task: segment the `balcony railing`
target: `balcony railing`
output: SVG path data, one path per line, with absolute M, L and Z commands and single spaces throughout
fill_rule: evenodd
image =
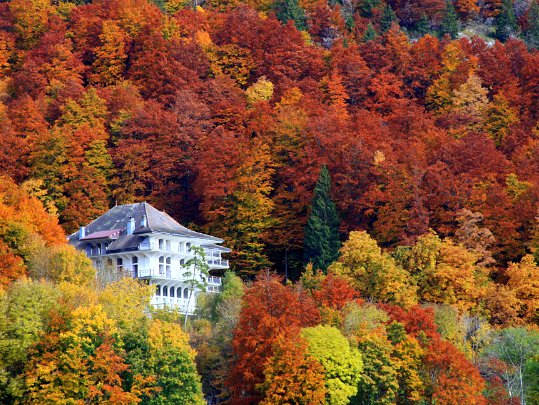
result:
M 207 281 L 208 284 L 213 285 L 221 285 L 222 283 L 222 281 L 220 277 L 210 276 Z
M 226 259 L 212 259 L 211 257 L 206 259 L 207 264 L 211 267 L 228 267 L 229 265 L 229 261 Z
M 184 272 L 182 268 L 180 271 L 161 272 L 157 269 L 148 269 L 138 269 L 138 278 L 146 278 L 153 277 L 161 279 L 176 280 L 182 281 L 191 279 L 193 277 L 184 277 L 185 270 Z M 207 284 L 215 286 L 219 286 L 223 283 L 220 277 L 210 276 L 207 280 Z

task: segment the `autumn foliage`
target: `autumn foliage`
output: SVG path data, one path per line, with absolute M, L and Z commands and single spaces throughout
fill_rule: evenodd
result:
M 0 312 L 0 402 L 44 402 L 159 403 L 158 392 L 165 402 L 202 403 L 203 393 L 235 403 L 339 403 L 397 403 L 482 404 L 494 397 L 507 404 L 538 398 L 530 376 L 538 369 L 536 356 L 526 357 L 520 391 L 514 389 L 516 369 L 500 354 L 512 335 L 502 332 L 511 327 L 535 351 L 534 329 L 539 321 L 539 10 L 538 1 L 484 0 L 360 0 L 349 2 L 298 0 L 213 0 L 188 2 L 176 0 L 14 0 L 0 2 Z M 246 282 L 245 293 L 213 301 L 212 308 L 194 315 L 190 342 L 173 315 L 158 313 L 151 322 L 146 316 L 148 293 L 138 283 L 104 288 L 87 258 L 66 245 L 64 237 L 116 205 L 146 200 L 191 228 L 224 238 L 232 269 Z M 357 382 L 346 367 L 339 370 L 345 390 L 332 390 L 326 357 L 313 355 L 304 329 L 321 327 L 320 339 L 343 334 L 356 358 Z M 31 293 L 43 299 L 26 304 L 20 297 Z M 129 295 L 124 307 L 115 297 Z M 324 193 L 315 192 L 319 177 Z

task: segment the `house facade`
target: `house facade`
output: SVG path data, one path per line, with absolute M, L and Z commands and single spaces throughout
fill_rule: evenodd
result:
M 96 268 L 110 267 L 119 271 L 123 271 L 155 287 L 155 293 L 150 304 L 156 306 L 168 306 L 177 308 L 182 312 L 192 313 L 195 308 L 197 294 L 201 292 L 200 288 L 192 285 L 205 285 L 207 292 L 219 293 L 221 286 L 221 278 L 216 275 L 229 268 L 228 261 L 221 256 L 231 251 L 220 245 L 224 240 L 208 235 L 193 231 L 181 225 L 168 215 L 143 202 L 116 206 L 77 232 L 69 236 L 69 243 L 86 252 Z M 187 264 L 194 255 L 193 246 L 203 247 L 210 275 L 206 276 Z

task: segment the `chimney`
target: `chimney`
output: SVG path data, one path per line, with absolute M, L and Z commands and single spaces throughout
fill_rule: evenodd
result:
M 79 235 L 79 240 L 84 238 L 86 236 L 85 233 L 85 227 L 83 226 L 81 226 L 79 230 L 78 237 Z
M 135 221 L 133 217 L 129 217 L 129 220 L 127 224 L 127 235 L 132 235 L 135 228 Z
M 143 215 L 141 221 L 141 227 L 144 228 L 147 226 L 147 220 L 145 215 Z

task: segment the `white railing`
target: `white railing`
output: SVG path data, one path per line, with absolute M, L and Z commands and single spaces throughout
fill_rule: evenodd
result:
M 152 275 L 152 269 L 139 269 L 138 272 L 138 277 L 151 277 Z
M 185 313 L 187 310 L 187 300 L 182 298 L 178 298 L 159 296 L 154 296 L 151 301 L 151 305 L 158 307 L 163 307 L 167 306 L 176 308 L 180 310 L 180 312 Z M 192 297 L 188 310 L 189 314 L 192 314 L 196 308 L 196 303 L 195 305 L 196 300 Z
M 229 263 L 227 259 L 207 259 L 206 261 L 209 266 L 226 267 L 230 266 L 229 265 Z
M 207 281 L 208 284 L 217 285 L 221 285 L 222 281 L 220 277 L 210 276 Z

